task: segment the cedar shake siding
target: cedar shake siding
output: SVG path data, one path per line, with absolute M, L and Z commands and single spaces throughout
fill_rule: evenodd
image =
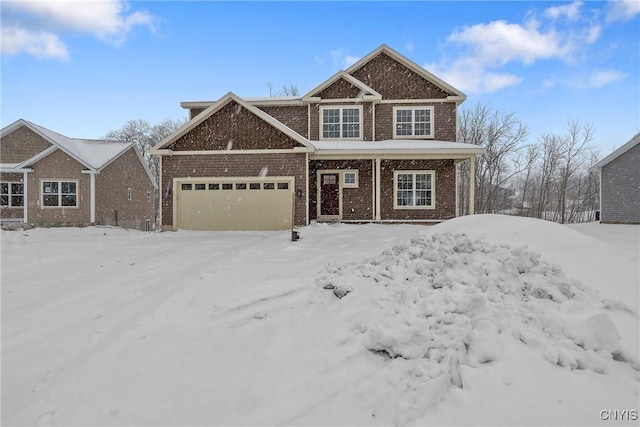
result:
M 342 188 L 342 220 L 349 221 L 369 221 L 374 219 L 373 208 L 373 164 L 374 160 L 366 159 L 368 160 L 314 160 L 310 161 L 309 172 L 309 216 L 311 221 L 317 219 L 317 170 L 358 170 L 358 188 Z
M 147 173 L 140 161 L 138 155 L 132 147 L 101 171 L 96 177 L 96 202 L 95 221 L 96 225 L 107 225 L 142 230 L 146 230 L 145 220 L 149 220 L 151 230 L 155 222 L 155 211 L 154 207 L 155 191 Z M 131 187 L 131 200 L 128 200 L 128 191 Z M 147 201 L 147 191 L 150 196 L 150 201 Z
M 258 155 L 247 154 L 213 155 L 194 155 L 164 156 L 162 162 L 162 186 L 160 190 L 162 207 L 162 227 L 168 228 L 173 226 L 173 205 L 172 188 L 173 178 L 194 177 L 210 178 L 215 177 L 259 177 L 267 171 L 267 176 L 293 176 L 295 180 L 294 198 L 295 204 L 295 212 L 294 225 L 299 226 L 304 226 L 306 222 L 306 191 L 307 187 L 306 170 L 306 155 L 294 153 L 288 154 L 277 154 L 265 153 Z M 301 197 L 295 194 L 298 190 L 302 192 Z
M 367 63 L 352 72 L 351 75 L 364 83 L 382 95 L 384 99 L 426 99 L 445 98 L 449 95 L 453 95 L 443 90 L 389 56 L 385 53 L 381 53 Z
M 405 104 L 380 104 L 376 105 L 375 118 L 376 122 L 375 126 L 376 138 L 377 141 L 394 139 L 393 118 L 393 107 L 434 106 L 434 132 L 433 139 L 444 141 L 456 142 L 456 104 L 453 102 L 444 102 L 442 103 L 427 103 Z
M 175 151 L 221 150 L 291 149 L 299 145 L 296 141 L 238 104 L 234 100 L 230 102 L 197 126 L 175 141 L 169 148 Z
M 52 145 L 32 130 L 25 126 L 22 126 L 7 135 L 2 137 L 0 144 L 0 161 L 3 163 L 19 163 L 28 159 L 45 150 Z
M 189 111 L 189 120 L 193 119 L 195 117 L 206 109 L 207 108 L 204 107 L 200 108 L 191 108 Z
M 357 98 L 361 91 L 360 89 L 344 79 L 340 78 L 329 86 L 323 90 L 312 96 L 317 96 L 323 99 L 344 99 Z
M 380 204 L 382 220 L 442 220 L 456 217 L 456 190 L 455 186 L 456 180 L 454 160 L 381 160 L 381 199 Z M 394 209 L 394 172 L 402 170 L 435 170 L 435 209 Z
M 273 117 L 285 125 L 304 137 L 308 137 L 308 122 L 307 113 L 308 109 L 307 106 L 258 106 L 256 107 Z
M 33 224 L 50 225 L 64 225 L 85 226 L 90 224 L 90 175 L 81 172 L 87 168 L 60 150 L 57 150 L 32 166 L 33 172 L 28 174 L 28 222 Z M 42 182 L 47 180 L 58 181 L 77 181 L 77 207 L 42 207 Z
M 640 224 L 640 143 L 636 145 L 601 168 L 601 223 L 629 223 Z

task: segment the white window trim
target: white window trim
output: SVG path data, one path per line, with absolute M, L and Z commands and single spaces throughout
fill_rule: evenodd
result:
M 24 182 L 12 181 L 13 182 L 3 181 L 2 184 L 8 184 L 8 191 L 7 195 L 8 199 L 8 205 L 0 205 L 4 209 L 8 208 L 15 209 L 23 209 L 24 207 L 25 196 L 24 191 L 25 185 L 24 187 Z M 13 184 L 21 184 L 23 187 L 23 193 L 12 193 L 11 189 Z M 12 205 L 12 197 L 20 196 L 21 195 L 23 199 L 23 205 L 18 205 L 16 206 Z
M 364 121 L 363 116 L 363 105 L 327 105 L 325 106 L 320 106 L 319 111 L 319 139 L 328 141 L 345 140 L 363 140 L 364 127 L 363 124 Z M 336 138 L 323 138 L 323 111 L 327 109 L 340 109 L 340 137 Z M 359 126 L 360 130 L 358 138 L 342 138 L 342 126 L 343 124 L 342 119 L 343 115 L 342 111 L 345 109 L 356 109 L 356 107 L 359 111 Z
M 430 210 L 435 209 L 436 199 L 436 191 L 435 170 L 396 170 L 394 173 L 393 185 L 394 209 L 399 210 Z M 427 206 L 398 206 L 397 201 L 397 194 L 398 190 L 397 185 L 397 174 L 413 174 L 414 176 L 413 180 L 414 186 L 413 190 L 414 194 L 413 201 L 415 205 L 415 174 L 431 174 L 431 204 Z
M 52 179 L 41 179 L 39 191 L 40 191 L 40 205 L 41 209 L 80 209 L 80 190 L 79 181 L 74 179 Z M 44 201 L 43 182 L 58 182 L 58 200 L 59 206 L 44 206 Z M 76 206 L 60 206 L 62 192 L 61 187 L 63 182 L 72 182 L 76 184 Z
M 359 174 L 357 169 L 349 169 L 347 170 L 343 170 L 341 174 L 342 176 L 341 175 L 342 186 L 345 188 L 358 188 L 359 186 Z M 355 182 L 353 183 L 347 183 L 346 180 L 346 174 L 354 174 L 355 176 Z
M 434 115 L 434 106 L 393 106 L 393 139 L 434 139 L 434 134 L 435 128 L 434 124 L 435 120 Z M 412 135 L 396 135 L 397 125 L 397 110 L 412 110 Z M 415 110 L 430 110 L 430 135 L 414 135 L 415 129 Z

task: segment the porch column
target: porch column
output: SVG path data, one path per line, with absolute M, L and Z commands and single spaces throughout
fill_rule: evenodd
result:
M 96 201 L 95 192 L 96 194 L 95 185 L 95 178 L 96 174 L 92 171 L 90 174 L 90 223 L 91 225 L 95 225 L 95 207 Z
M 474 203 L 475 197 L 475 156 L 471 156 L 469 159 L 470 164 L 469 167 L 469 197 L 468 214 L 472 216 L 475 212 L 475 207 Z
M 23 172 L 23 223 L 27 223 L 28 221 L 28 172 L 24 171 L 26 172 Z
M 380 203 L 381 197 L 381 160 L 378 156 L 375 160 L 376 170 L 375 175 L 376 173 L 376 183 L 375 187 L 376 195 L 375 218 L 377 221 L 381 221 L 381 201 Z

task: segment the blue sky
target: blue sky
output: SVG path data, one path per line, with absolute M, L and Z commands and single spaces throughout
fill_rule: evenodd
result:
M 531 130 L 530 143 L 543 133 L 563 133 L 570 118 L 595 126 L 595 142 L 604 156 L 640 131 L 640 1 L 582 2 L 501 1 L 497 2 L 213 2 L 134 1 L 43 2 L 2 0 L 1 127 L 23 118 L 72 137 L 100 138 L 132 119 L 144 119 L 154 124 L 166 118 L 184 118 L 187 112 L 179 106 L 180 101 L 215 100 L 230 91 L 242 96 L 268 96 L 270 83 L 275 89 L 291 84 L 306 92 L 382 44 L 388 45 L 467 94 L 463 109 L 484 103 L 501 112 L 514 112 Z

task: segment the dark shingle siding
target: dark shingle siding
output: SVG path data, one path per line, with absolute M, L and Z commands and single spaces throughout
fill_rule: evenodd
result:
M 601 222 L 622 223 L 640 223 L 640 143 L 636 145 L 609 163 L 603 166 L 601 174 L 602 185 Z

